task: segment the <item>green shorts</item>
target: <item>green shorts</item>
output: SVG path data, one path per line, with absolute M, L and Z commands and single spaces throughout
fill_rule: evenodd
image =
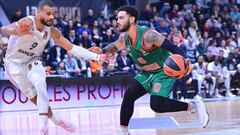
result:
M 175 79 L 168 76 L 163 72 L 165 71 L 161 71 L 156 73 L 142 72 L 140 73 L 135 76 L 135 78 L 145 89 L 148 93 L 152 95 L 156 95 L 165 97 L 169 97 L 171 92 L 172 87 L 175 81 Z

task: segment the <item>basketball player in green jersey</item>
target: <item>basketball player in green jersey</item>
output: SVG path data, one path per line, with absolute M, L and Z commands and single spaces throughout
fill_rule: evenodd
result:
M 159 33 L 149 28 L 137 25 L 138 13 L 137 9 L 131 6 L 123 6 L 118 9 L 118 13 L 117 20 L 119 31 L 123 33 L 119 37 L 119 39 L 115 42 L 110 44 L 101 50 L 100 48 L 94 47 L 90 49 L 95 52 L 104 53 L 114 53 L 121 49 L 128 48 L 130 49 L 129 54 L 135 63 L 142 67 L 143 71 L 135 76 L 134 82 L 130 83 L 130 84 L 126 92 L 125 92 L 121 107 L 120 118 L 120 123 L 121 125 L 118 131 L 118 135 L 129 135 L 128 127 L 129 121 L 133 113 L 134 107 L 134 102 L 139 98 L 147 93 L 151 94 L 150 101 L 150 105 L 152 110 L 159 113 L 169 112 L 186 111 L 190 111 L 195 108 L 199 114 L 199 119 L 202 127 L 206 127 L 209 119 L 208 114 L 203 101 L 199 100 L 192 101 L 189 103 L 182 102 L 175 100 L 169 98 L 171 92 L 171 88 L 175 80 L 174 78 L 169 77 L 164 73 L 163 68 L 163 64 L 165 60 L 171 53 L 175 54 L 179 54 L 185 57 L 184 52 L 177 46 L 172 44 L 172 43 Z M 188 58 L 186 61 L 188 67 L 185 75 L 188 75 L 191 70 L 191 66 Z

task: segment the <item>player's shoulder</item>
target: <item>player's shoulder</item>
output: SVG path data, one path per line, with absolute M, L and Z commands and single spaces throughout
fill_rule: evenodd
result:
M 150 43 L 155 41 L 158 40 L 164 39 L 165 37 L 161 34 L 155 30 L 153 29 L 147 29 L 143 34 L 144 41 L 149 42 Z

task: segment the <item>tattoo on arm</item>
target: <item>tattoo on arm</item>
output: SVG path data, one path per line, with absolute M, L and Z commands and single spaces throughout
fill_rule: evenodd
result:
M 115 45 L 115 43 L 112 43 L 102 49 L 102 52 L 103 54 L 108 53 L 114 53 L 118 51 L 118 49 Z
M 153 44 L 160 47 L 165 39 L 165 37 L 156 31 L 152 30 L 147 33 L 145 34 L 147 34 L 145 38 L 145 41 L 148 43 Z

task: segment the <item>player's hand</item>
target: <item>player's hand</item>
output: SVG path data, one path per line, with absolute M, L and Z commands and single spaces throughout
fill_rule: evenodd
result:
M 16 29 L 17 35 L 21 35 L 19 36 L 23 35 L 32 34 L 32 32 L 31 32 L 33 27 L 33 23 L 31 19 L 29 18 L 24 18 L 20 20 L 17 22 L 18 27 L 17 25 L 17 31 Z
M 94 46 L 88 49 L 88 50 L 97 54 L 102 54 L 102 49 L 98 47 Z
M 112 55 L 110 54 L 101 54 L 99 60 L 99 62 L 103 63 L 104 62 L 109 61 L 112 57 Z
M 188 57 L 185 61 L 185 62 L 187 65 L 186 71 L 184 75 L 185 76 L 189 75 L 192 70 L 192 66 L 191 62 L 189 58 Z

